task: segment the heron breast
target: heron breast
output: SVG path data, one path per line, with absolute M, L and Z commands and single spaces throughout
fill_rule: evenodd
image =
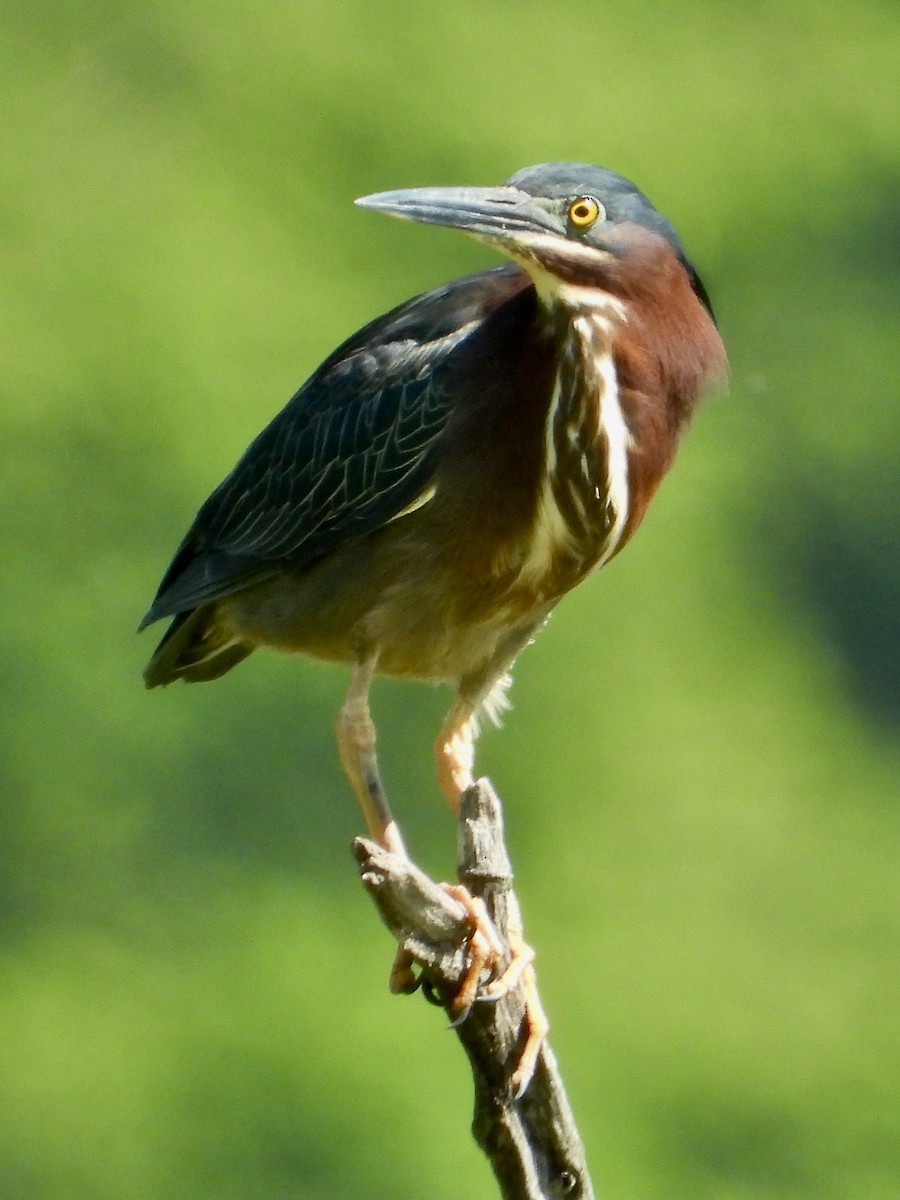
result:
M 534 586 L 548 595 L 560 595 L 608 560 L 618 547 L 627 526 L 629 511 L 629 450 L 631 436 L 620 402 L 613 348 L 616 324 L 622 319 L 620 306 L 610 298 L 610 304 L 587 307 L 570 319 L 560 355 L 544 431 L 544 468 L 527 550 L 518 583 Z

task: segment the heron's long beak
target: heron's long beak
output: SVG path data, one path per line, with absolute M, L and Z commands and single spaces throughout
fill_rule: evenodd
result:
M 357 199 L 355 204 L 402 218 L 453 228 L 493 241 L 516 240 L 526 234 L 559 233 L 559 219 L 527 193 L 513 187 L 504 186 L 493 188 L 417 188 L 378 193 Z

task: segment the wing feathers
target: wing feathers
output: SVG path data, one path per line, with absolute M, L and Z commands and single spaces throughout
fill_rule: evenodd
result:
M 418 505 L 433 483 L 440 440 L 453 404 L 452 367 L 454 351 L 488 315 L 529 284 L 520 269 L 508 265 L 462 279 L 412 300 L 361 330 L 330 356 L 249 447 L 235 468 L 203 505 L 169 569 L 144 623 L 190 609 L 284 570 L 300 571 L 349 538 L 366 534 Z

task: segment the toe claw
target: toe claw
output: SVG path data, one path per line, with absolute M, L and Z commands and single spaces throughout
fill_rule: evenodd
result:
M 459 1028 L 465 1021 L 468 1017 L 472 1009 L 472 1005 L 469 1005 L 461 1010 L 459 1014 L 451 1021 L 447 1028 L 451 1030 Z

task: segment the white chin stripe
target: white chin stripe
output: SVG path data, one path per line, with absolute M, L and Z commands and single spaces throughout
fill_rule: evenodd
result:
M 560 556 L 583 560 L 585 570 L 593 570 L 607 562 L 621 542 L 629 515 L 629 447 L 632 439 L 621 408 L 612 345 L 617 325 L 624 319 L 623 307 L 614 297 L 564 286 L 555 281 L 553 307 L 558 304 L 570 312 L 569 345 L 562 357 L 549 408 L 545 430 L 545 475 L 523 576 L 534 583 L 553 573 L 554 564 Z M 563 493 L 553 483 L 560 461 L 575 456 L 580 464 L 579 479 L 572 478 Z M 584 374 L 589 382 L 589 396 L 582 395 L 577 382 Z

